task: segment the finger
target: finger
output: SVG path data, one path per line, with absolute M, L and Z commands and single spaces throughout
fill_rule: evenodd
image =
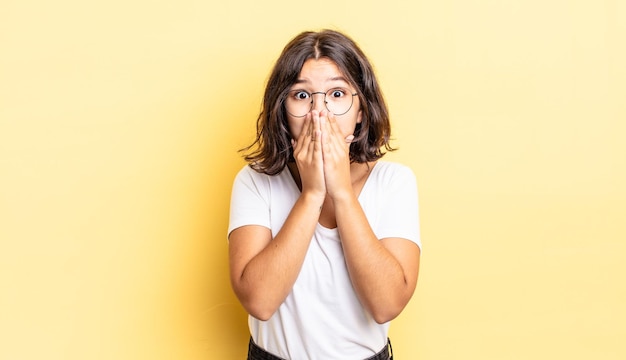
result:
M 309 142 L 308 143 L 308 149 L 312 151 L 314 148 L 315 143 L 319 136 L 319 112 L 315 111 L 311 111 L 311 116 L 312 120 L 309 127 L 309 134 L 307 138 Z
M 312 136 L 315 135 L 315 131 L 319 131 L 320 127 L 320 114 L 319 112 L 314 110 L 314 111 L 311 112 L 312 116 L 312 121 L 310 127 L 311 134 Z
M 327 125 L 329 112 L 325 110 L 322 110 L 320 113 L 320 131 L 324 131 L 323 130 Z
M 337 159 L 345 157 L 349 151 L 350 142 L 354 137 L 350 138 L 345 136 L 342 132 L 334 115 L 335 114 L 329 114 L 327 123 L 325 129 L 324 154 L 328 159 L 335 158 Z
M 302 129 L 300 130 L 300 134 L 298 135 L 298 139 L 296 139 L 296 148 L 294 148 L 294 151 L 300 152 L 305 143 L 307 129 L 311 120 L 311 117 L 308 113 L 304 118 L 304 122 L 302 125 Z
M 323 129 L 323 125 L 326 121 L 326 113 L 323 109 L 321 112 L 313 111 L 313 117 L 314 121 L 313 125 L 314 143 L 311 149 L 312 151 L 312 156 L 314 160 L 317 159 L 317 161 L 323 161 L 323 153 L 322 155 L 323 147 L 323 143 L 325 135 Z
M 325 133 L 324 140 L 327 143 L 329 140 L 329 136 L 328 136 L 331 129 L 330 130 L 329 123 L 329 118 L 330 114 L 327 110 L 322 110 L 320 114 L 320 132 Z
M 329 128 L 332 134 L 334 135 L 341 134 L 341 132 L 338 126 L 338 124 L 336 120 L 336 116 L 334 114 L 330 114 L 328 117 Z
M 300 133 L 297 140 L 301 143 L 305 138 L 310 130 L 311 119 L 311 115 L 309 112 L 305 117 L 303 125 Z
M 355 136 L 352 134 L 345 137 L 344 137 L 336 119 L 336 117 L 334 114 L 330 114 L 329 119 L 329 130 L 332 134 L 336 136 L 337 142 L 339 144 L 348 144 L 348 146 L 354 140 Z
M 317 135 L 317 141 L 315 141 L 314 152 L 315 155 L 322 156 L 323 159 L 323 154 L 325 137 L 326 137 L 325 133 L 321 131 L 318 131 L 316 135 Z
M 307 148 L 306 143 L 307 145 L 307 138 L 306 134 L 307 130 L 310 126 L 311 118 L 310 114 L 307 114 L 304 120 L 303 126 L 297 139 L 293 139 L 293 143 L 292 143 L 294 155 L 300 154 L 303 150 Z
M 342 133 L 337 123 L 335 115 L 331 113 L 329 114 L 325 130 L 328 134 L 326 142 L 329 144 L 332 144 L 333 148 L 345 147 L 345 138 Z
M 319 131 L 320 130 L 315 130 L 313 136 L 312 142 L 314 143 L 316 150 L 318 147 L 322 143 L 323 137 L 323 132 Z
M 306 114 L 305 119 L 306 120 L 304 124 L 303 125 L 303 131 L 305 136 L 308 135 L 309 135 L 311 123 L 312 123 L 312 115 L 313 114 L 310 113 Z
M 307 116 L 308 121 L 305 126 L 306 130 L 306 132 L 303 128 L 304 135 L 303 140 L 303 149 L 306 149 L 306 151 L 310 151 L 312 147 L 312 143 L 314 140 L 314 129 L 313 131 L 315 121 L 314 114 L 310 113 Z
M 311 124 L 311 130 L 310 128 L 311 134 L 311 141 L 315 141 L 319 140 L 320 126 L 320 115 L 317 111 L 313 111 L 312 116 L 313 120 Z

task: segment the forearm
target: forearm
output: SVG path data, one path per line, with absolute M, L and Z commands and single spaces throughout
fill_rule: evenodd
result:
M 378 323 L 383 323 L 396 317 L 406 305 L 414 290 L 414 285 L 399 262 L 394 256 L 375 235 L 356 197 L 357 196 L 347 196 L 334 202 L 338 228 L 350 277 L 356 292 L 361 302 Z
M 240 300 L 249 313 L 258 318 L 264 320 L 270 317 L 285 299 L 291 290 L 299 273 L 316 226 L 319 218 L 321 204 L 323 200 L 313 196 L 302 195 L 296 202 L 281 229 L 276 235 L 260 252 L 250 259 L 242 270 L 240 276 L 233 281 L 236 292 Z

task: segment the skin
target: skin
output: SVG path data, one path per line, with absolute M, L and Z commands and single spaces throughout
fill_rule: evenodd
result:
M 313 110 L 304 118 L 289 117 L 288 122 L 293 139 L 295 164 L 290 164 L 289 169 L 302 192 L 281 229 L 273 239 L 269 228 L 253 225 L 240 227 L 231 232 L 229 239 L 230 272 L 233 289 L 244 307 L 252 316 L 261 320 L 269 319 L 289 294 L 298 276 L 317 223 L 329 228 L 337 228 L 341 239 L 349 275 L 359 300 L 377 323 L 385 323 L 398 316 L 410 299 L 415 289 L 418 276 L 420 249 L 414 242 L 400 238 L 376 238 L 358 201 L 358 196 L 374 164 L 349 163 L 349 146 L 356 124 L 362 121 L 358 97 L 354 97 L 354 104 L 348 113 L 336 116 L 325 109 L 322 95 L 314 95 Z M 336 65 L 328 58 L 306 60 L 295 88 L 304 89 L 310 92 L 325 91 L 337 85 L 355 90 L 343 77 Z

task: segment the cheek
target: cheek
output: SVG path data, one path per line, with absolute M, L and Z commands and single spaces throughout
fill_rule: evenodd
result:
M 302 130 L 304 121 L 302 117 L 302 119 L 296 118 L 289 118 L 288 121 L 288 125 L 290 133 L 293 139 L 298 139 Z
M 348 124 L 348 123 L 340 121 L 338 121 L 337 125 L 339 129 L 340 137 L 344 138 L 354 133 L 354 128 L 353 123 Z
M 340 117 L 337 118 L 338 125 L 343 135 L 346 136 L 354 134 L 357 124 L 361 122 L 360 111 L 359 114 L 352 114 L 352 116 L 343 119 Z

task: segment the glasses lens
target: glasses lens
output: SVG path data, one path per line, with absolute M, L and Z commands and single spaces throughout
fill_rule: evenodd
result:
M 286 111 L 291 115 L 297 117 L 303 117 L 312 110 L 313 103 L 312 96 L 317 95 L 319 98 L 315 101 L 325 101 L 325 104 L 328 111 L 336 115 L 342 115 L 346 113 L 351 109 L 353 102 L 353 95 L 348 89 L 342 88 L 333 88 L 324 93 L 324 99 L 321 98 L 322 93 L 316 93 L 312 94 L 302 90 L 293 90 L 288 93 L 285 102 Z
M 332 113 L 336 115 L 342 115 L 348 112 L 352 105 L 353 101 L 353 97 L 349 90 L 344 88 L 333 88 L 335 89 L 328 90 L 325 97 L 327 109 Z
M 312 104 L 311 94 L 305 91 L 301 90 L 294 90 L 289 92 L 285 101 L 285 106 L 288 113 L 293 116 L 297 117 L 301 117 L 305 116 L 310 111 Z

